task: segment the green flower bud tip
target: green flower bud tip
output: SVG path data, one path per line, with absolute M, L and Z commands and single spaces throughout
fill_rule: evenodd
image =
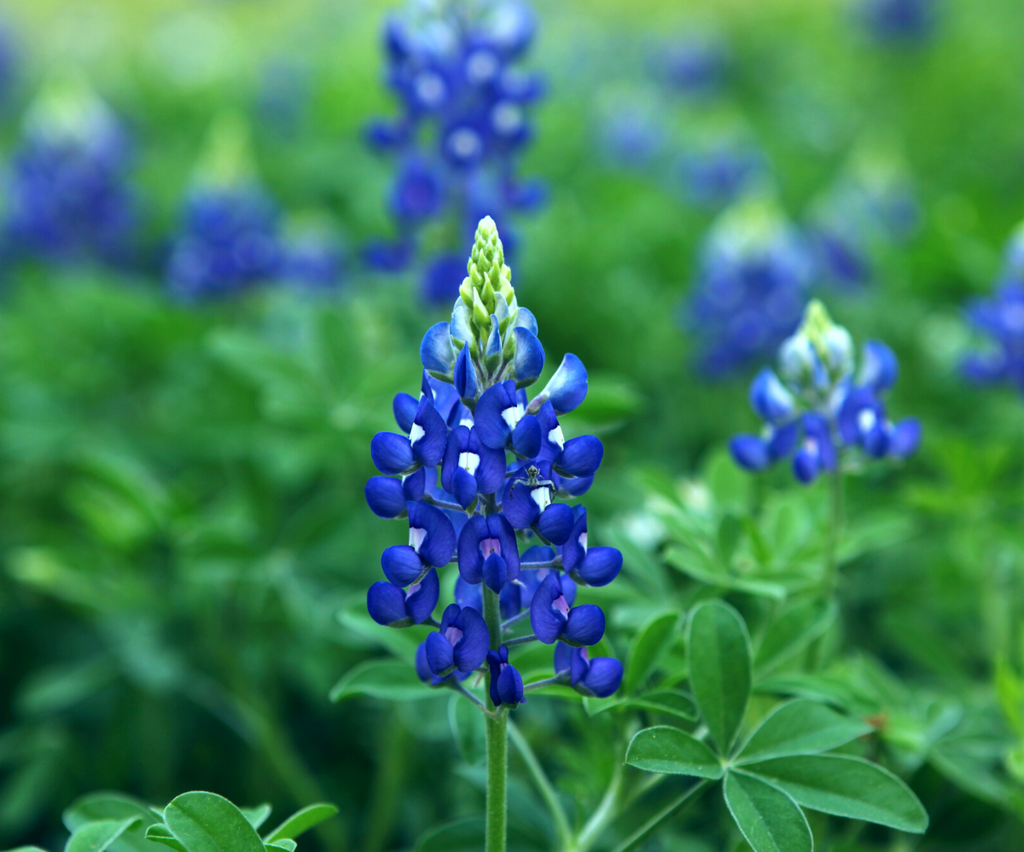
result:
M 851 371 L 853 366 L 853 342 L 848 330 L 833 321 L 823 303 L 815 298 L 807 306 L 798 334 L 805 336 L 817 352 L 822 361 L 833 374 L 841 376 Z
M 492 218 L 488 216 L 479 221 L 469 262 L 467 266 L 468 279 L 473 289 L 480 293 L 480 298 L 488 314 L 495 312 L 496 299 L 499 294 L 510 308 L 514 298 L 514 290 L 511 284 L 511 270 L 505 265 L 503 248 L 497 228 Z M 463 298 L 469 304 L 467 294 L 463 293 Z

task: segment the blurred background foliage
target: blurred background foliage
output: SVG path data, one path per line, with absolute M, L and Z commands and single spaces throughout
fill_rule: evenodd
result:
M 141 206 L 131 262 L 48 262 L 4 252 L 0 335 L 0 844 L 54 844 L 60 808 L 87 789 L 118 788 L 160 802 L 185 789 L 213 789 L 240 803 L 337 801 L 343 814 L 318 836 L 325 849 L 404 849 L 440 819 L 478 811 L 479 755 L 455 756 L 446 696 L 396 706 L 361 699 L 330 706 L 325 697 L 339 673 L 405 639 L 376 629 L 362 608 L 382 548 L 398 540 L 364 505 L 371 435 L 390 426 L 392 395 L 415 390 L 420 336 L 447 311 L 422 302 L 414 274 L 384 275 L 360 263 L 360 246 L 391 231 L 386 200 L 393 166 L 363 143 L 364 123 L 394 109 L 384 84 L 380 31 L 389 3 L 333 1 L 38 0 L 4 5 L 12 69 L 0 109 L 0 155 L 10 163 L 32 102 L 49 83 L 72 73 L 90 85 L 123 121 L 133 142 L 126 169 Z M 596 528 L 626 552 L 625 589 L 615 588 L 608 641 L 624 650 L 637 627 L 675 600 L 682 608 L 715 587 L 756 621 L 760 598 L 740 586 L 669 568 L 673 536 L 665 505 L 709 494 L 718 501 L 705 535 L 716 541 L 722 516 L 747 518 L 751 505 L 787 499 L 812 528 L 824 502 L 823 486 L 797 492 L 784 471 L 747 481 L 721 455 L 726 438 L 753 425 L 745 388 L 763 356 L 715 380 L 695 369 L 699 346 L 681 308 L 696 279 L 703 242 L 723 205 L 698 203 L 668 173 L 672 152 L 721 127 L 759 152 L 757 184 L 793 222 L 806 223 L 866 150 L 879 151 L 912 189 L 917 221 L 905 237 L 868 240 L 871 274 L 860 286 L 831 285 L 816 273 L 815 290 L 856 338 L 879 337 L 895 348 L 904 371 L 890 406 L 924 420 L 924 447 L 902 470 L 862 475 L 848 490 L 852 531 L 862 518 L 864 542 L 845 562 L 839 619 L 827 622 L 820 667 L 848 643 L 864 654 L 850 665 L 919 746 L 944 701 L 956 703 L 986 735 L 918 770 L 913 784 L 932 812 L 933 831 L 918 848 L 1008 849 L 1020 841 L 1024 673 L 1024 399 L 1012 389 L 967 385 L 957 363 L 973 342 L 961 306 L 994 287 L 1007 235 L 1024 213 L 1024 6 L 1017 0 L 934 0 L 935 24 L 916 38 L 883 38 L 856 15 L 856 3 L 783 0 L 536 2 L 539 30 L 527 64 L 548 79 L 522 169 L 547 181 L 547 206 L 517 223 L 516 294 L 537 315 L 551 364 L 571 350 L 591 369 L 591 394 L 571 426 L 605 440 L 606 462 L 588 503 Z M 211 121 L 226 109 L 249 118 L 256 171 L 291 223 L 312 217 L 346 248 L 345 274 L 334 288 L 257 287 L 228 299 L 187 303 L 170 296 L 160 268 Z M 618 760 L 611 714 L 588 717 L 555 698 L 535 697 L 515 717 L 527 736 L 543 739 L 561 790 L 591 805 Z M 656 56 L 696 35 L 724 51 L 715 93 L 692 97 L 658 81 Z M 696 824 L 650 849 L 726 849 Z M 524 820 L 539 807 L 524 785 L 511 793 Z M 646 154 L 615 144 L 616 121 Z

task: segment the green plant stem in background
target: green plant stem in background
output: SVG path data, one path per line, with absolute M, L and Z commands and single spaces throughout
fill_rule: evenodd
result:
M 485 829 L 485 852 L 503 852 L 506 848 L 507 824 L 507 775 L 508 771 L 507 738 L 507 713 L 502 712 L 498 714 L 485 714 L 486 744 L 486 769 L 487 775 Z M 499 596 L 484 584 L 483 591 L 484 615 L 491 637 L 491 648 L 496 650 L 501 644 L 501 621 Z M 487 706 L 490 711 L 495 709 L 490 699 L 488 690 Z M 488 673 L 488 687 L 490 678 Z
M 379 752 L 381 756 L 376 769 L 370 799 L 367 837 L 363 846 L 364 852 L 380 852 L 388 847 L 388 842 L 396 824 L 396 818 L 405 776 L 406 758 L 410 745 L 410 735 L 399 722 L 396 711 L 392 710 L 386 725 L 381 727 Z
M 617 814 L 619 810 L 619 796 L 622 788 L 623 768 L 624 764 L 616 763 L 611 780 L 600 803 L 580 833 L 572 847 L 572 852 L 587 852 L 593 843 L 599 839 L 606 826 Z
M 509 720 L 508 725 L 509 737 L 520 753 L 533 779 L 553 818 L 560 848 L 567 851 L 579 848 L 572 841 L 572 834 L 565 812 L 554 788 L 526 739 L 514 724 Z
M 689 789 L 656 814 L 644 825 L 616 847 L 612 852 L 627 852 L 633 848 L 664 821 L 675 814 L 684 806 L 695 799 L 708 787 L 711 782 L 707 780 L 703 780 L 689 788 Z
M 838 586 L 838 549 L 842 533 L 844 510 L 844 498 L 843 477 L 840 469 L 829 475 L 830 496 L 829 503 L 828 533 L 825 557 L 825 573 L 823 579 L 823 587 L 828 595 L 833 594 Z

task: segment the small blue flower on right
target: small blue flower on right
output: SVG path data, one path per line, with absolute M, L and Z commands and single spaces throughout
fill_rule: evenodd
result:
M 966 313 L 969 322 L 978 330 L 990 338 L 990 344 L 986 349 L 971 354 L 963 361 L 962 370 L 968 379 L 979 384 L 1010 383 L 1024 394 L 1024 221 L 1012 233 L 1005 254 L 1004 267 L 995 295 L 988 299 L 976 299 L 967 306 Z
M 857 457 L 873 459 L 904 459 L 915 452 L 921 441 L 921 425 L 915 417 L 894 423 L 888 416 L 882 396 L 894 385 L 898 375 L 898 360 L 887 344 L 872 340 L 865 342 L 857 371 L 852 337 L 845 328 L 834 323 L 820 300 L 809 302 L 800 327 L 779 348 L 779 374 L 766 367 L 755 377 L 750 389 L 751 406 L 765 423 L 760 434 L 739 434 L 730 441 L 730 451 L 738 465 L 756 472 L 784 459 L 790 459 L 795 478 L 806 485 L 815 481 L 820 474 L 838 472 L 845 460 Z

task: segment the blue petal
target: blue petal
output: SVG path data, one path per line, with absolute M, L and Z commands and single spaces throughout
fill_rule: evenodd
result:
M 921 440 L 922 432 L 920 421 L 916 418 L 906 418 L 894 426 L 890 442 L 890 452 L 897 457 L 904 458 L 916 452 Z
M 785 457 L 791 453 L 796 444 L 799 430 L 797 420 L 772 430 L 772 434 L 767 444 L 769 460 L 773 462 Z
M 805 448 L 801 448 L 795 455 L 793 461 L 793 472 L 798 481 L 804 484 L 810 484 L 817 478 L 821 471 L 821 464 L 820 457 L 816 454 L 811 452 Z
M 480 462 L 476 472 L 479 494 L 493 494 L 500 490 L 504 484 L 506 469 L 505 452 L 501 450 L 495 450 L 480 444 L 479 450 Z
M 553 462 L 561 453 L 566 443 L 556 416 L 550 402 L 546 402 L 539 409 L 535 415 L 540 426 L 541 432 L 541 447 L 536 456 L 537 460 Z
M 581 360 L 575 355 L 567 352 L 560 366 L 539 395 L 540 403 L 535 399 L 532 403 L 538 407 L 545 401 L 550 401 L 555 411 L 559 415 L 572 411 L 582 403 L 586 396 L 588 385 L 587 372 Z
M 532 498 L 532 489 L 526 485 L 526 479 L 525 466 L 512 476 L 506 484 L 502 502 L 502 512 L 513 527 L 517 529 L 529 529 L 540 515 L 540 509 L 538 505 Z
M 576 688 L 589 672 L 590 664 L 585 648 L 572 648 L 572 653 L 570 659 L 570 667 L 571 685 Z
M 464 509 L 468 509 L 471 504 L 476 500 L 478 495 L 476 478 L 460 467 L 457 467 L 455 473 L 453 481 L 453 493 L 457 501 Z
M 475 609 L 479 612 L 483 612 L 482 593 L 482 586 L 479 584 L 473 584 L 468 582 L 461 576 L 457 578 L 454 593 L 454 597 L 456 604 L 463 608 L 469 607 Z
M 499 599 L 501 617 L 504 619 L 509 619 L 519 614 L 522 608 L 522 590 L 521 586 L 513 582 L 508 582 L 501 591 Z
M 415 666 L 417 674 L 420 680 L 429 685 L 433 685 L 434 677 L 433 673 L 430 668 L 427 658 L 427 642 L 425 641 L 418 646 L 415 657 Z
M 488 337 L 485 350 L 485 357 L 489 364 L 496 363 L 501 356 L 502 348 L 502 341 L 499 328 L 499 319 L 492 313 L 490 317 L 491 323 L 491 328 Z
M 451 376 L 455 358 L 455 353 L 451 340 L 449 323 L 441 322 L 428 329 L 421 342 L 420 355 L 423 366 L 429 373 L 437 378 L 446 378 Z
M 597 437 L 587 435 L 571 439 L 565 443 L 563 451 L 556 464 L 556 468 L 562 473 L 572 477 L 593 475 L 600 466 L 603 456 L 603 444 Z
M 480 547 L 480 541 L 488 536 L 487 518 L 476 515 L 469 519 L 459 535 L 458 546 L 458 566 L 461 577 L 466 583 L 476 585 L 482 583 L 482 574 L 483 558 Z
M 464 635 L 456 644 L 454 652 L 456 666 L 459 671 L 466 673 L 471 672 L 482 664 L 487 656 L 490 640 L 489 630 L 481 614 L 475 608 L 467 608 L 462 611 L 457 623 Z
M 518 543 L 514 529 L 504 516 L 500 513 L 487 517 L 487 525 L 490 537 L 498 539 L 502 557 L 506 562 L 508 574 L 508 579 L 513 581 L 517 579 L 520 571 L 520 560 L 518 552 Z
M 541 514 L 537 522 L 537 529 L 544 538 L 556 545 L 562 545 L 567 541 L 572 530 L 574 520 L 571 508 L 564 504 L 550 504 Z
M 381 581 L 371 585 L 367 594 L 367 609 L 369 614 L 374 621 L 384 626 L 404 627 L 412 623 L 412 619 L 406 609 L 406 599 L 402 589 L 388 582 Z
M 622 564 L 622 554 L 617 549 L 609 547 L 594 547 L 589 549 L 580 566 L 570 574 L 575 581 L 591 586 L 604 586 L 614 580 L 621 570 Z
M 418 409 L 419 401 L 410 395 L 405 393 L 400 393 L 395 396 L 393 403 L 393 410 L 396 421 L 399 426 L 407 434 L 410 430 Z
M 569 671 L 571 667 L 571 661 L 572 657 L 577 651 L 571 647 L 560 642 L 555 647 L 553 663 L 553 667 L 556 674 Z
M 376 476 L 367 481 L 364 492 L 366 500 L 372 512 L 382 518 L 393 519 L 401 517 L 406 511 L 406 498 L 401 481 L 392 477 Z
M 417 468 L 420 464 L 415 457 L 407 436 L 386 432 L 378 432 L 371 441 L 371 457 L 375 465 L 381 473 L 394 475 L 411 472 Z
M 795 409 L 795 401 L 792 395 L 782 384 L 772 369 L 764 368 L 758 374 L 751 385 L 749 398 L 752 408 L 761 418 L 773 424 L 780 423 L 792 417 Z
M 431 568 L 419 584 L 410 586 L 406 593 L 406 609 L 414 624 L 420 624 L 430 618 L 439 598 L 439 580 L 435 570 Z
M 425 490 L 426 478 L 426 468 L 420 468 L 419 470 L 402 478 L 402 487 L 407 501 L 418 501 L 422 499 Z M 436 471 L 432 471 L 432 476 L 436 479 Z
M 419 408 L 410 433 L 409 441 L 413 454 L 424 466 L 436 466 L 442 461 L 447 440 L 448 431 L 446 422 L 425 396 L 420 402 Z
M 410 503 L 406 504 L 409 515 L 410 536 L 413 530 L 423 530 L 426 535 L 416 549 L 421 559 L 435 567 L 443 567 L 450 562 L 456 549 L 457 539 L 451 520 L 439 509 L 426 503 Z
M 455 473 L 459 466 L 459 457 L 468 445 L 470 432 L 466 426 L 455 426 L 448 434 L 445 452 L 442 460 L 440 480 L 443 488 L 450 493 L 454 493 L 454 481 Z
M 525 328 L 517 327 L 512 329 L 515 339 L 514 369 L 517 388 L 524 388 L 534 383 L 543 369 L 545 357 L 543 346 L 533 332 Z
M 467 345 L 472 341 L 473 337 L 471 322 L 471 315 L 467 306 L 462 302 L 460 297 L 456 302 L 452 315 L 450 326 L 450 333 L 451 337 Z
M 602 658 L 591 659 L 588 673 L 576 687 L 578 691 L 600 698 L 609 697 L 617 691 L 623 678 L 623 664 L 615 658 Z
M 567 572 L 571 572 L 577 565 L 581 563 L 586 555 L 586 549 L 585 536 L 588 530 L 586 508 L 582 506 L 573 507 L 574 523 L 568 539 L 561 548 L 563 567 Z
M 464 345 L 456 360 L 454 370 L 454 386 L 461 399 L 475 399 L 477 395 L 478 383 L 476 370 L 470 357 L 469 347 Z
M 737 464 L 746 469 L 755 471 L 762 470 L 770 464 L 770 456 L 768 446 L 763 439 L 758 436 L 745 434 L 735 436 L 730 440 L 729 447 L 731 453 Z
M 594 476 L 563 478 L 557 474 L 553 474 L 552 479 L 556 484 L 558 490 L 572 496 L 578 497 L 586 493 L 592 485 L 594 480 Z
M 508 572 L 505 560 L 498 553 L 493 553 L 488 556 L 484 562 L 482 572 L 484 584 L 496 593 L 500 593 L 507 581 L 508 577 Z
M 535 315 L 528 309 L 520 306 L 513 324 L 513 328 L 522 328 L 527 330 L 535 336 L 539 334 L 538 324 Z
M 539 640 L 545 644 L 552 644 L 559 639 L 566 621 L 561 614 L 552 608 L 552 602 L 563 593 L 557 574 L 550 573 L 542 582 L 534 594 L 530 606 L 530 620 L 533 631 Z
M 541 431 L 539 423 L 534 415 L 525 415 L 518 423 L 512 435 L 512 443 L 514 451 L 523 458 L 535 458 L 541 447 Z
M 428 665 L 434 676 L 443 677 L 451 673 L 455 667 L 455 662 L 453 648 L 450 642 L 440 633 L 431 633 L 426 639 L 426 656 Z
M 871 340 L 864 342 L 861 367 L 859 377 L 859 383 L 870 387 L 875 391 L 880 393 L 892 387 L 898 378 L 899 368 L 898 360 L 891 348 L 881 341 Z
M 497 692 L 501 703 L 515 706 L 525 701 L 523 684 L 521 676 L 515 667 L 511 665 L 506 665 L 499 675 L 497 682 Z
M 384 550 L 381 559 L 381 563 L 383 571 L 388 580 L 395 585 L 403 587 L 419 582 L 430 566 L 425 565 L 414 549 L 407 545 L 395 545 Z
M 511 434 L 511 428 L 503 413 L 512 410 L 518 410 L 518 404 L 515 398 L 514 383 L 510 381 L 490 387 L 481 395 L 474 412 L 475 428 L 477 435 L 483 444 L 494 449 L 504 449 Z
M 584 604 L 571 609 L 561 638 L 565 643 L 580 647 L 594 645 L 602 638 L 605 628 L 605 616 L 600 607 L 592 604 Z

